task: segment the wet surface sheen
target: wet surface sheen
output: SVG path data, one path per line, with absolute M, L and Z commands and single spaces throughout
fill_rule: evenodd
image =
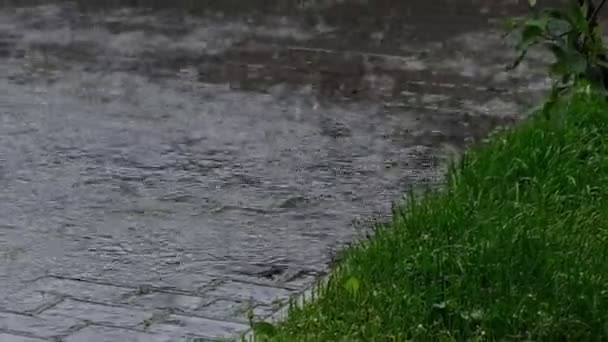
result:
M 208 301 L 191 300 L 205 316 L 213 316 L 233 303 L 211 310 L 220 301 L 242 301 L 250 294 L 263 305 L 271 304 L 264 289 L 244 290 L 230 281 L 271 285 L 276 290 L 269 297 L 303 289 L 326 268 L 333 251 L 358 235 L 351 222 L 386 215 L 405 190 L 437 183 L 438 160 L 446 150 L 462 149 L 469 140 L 483 138 L 494 126 L 514 123 L 530 96 L 519 96 L 529 82 L 542 91 L 543 80 L 527 65 L 511 76 L 501 71 L 512 56 L 491 27 L 496 19 L 515 9 L 509 2 L 440 1 L 429 7 L 428 1 L 379 1 L 375 7 L 364 1 L 264 1 L 257 6 L 235 5 L 233 1 L 209 2 L 205 9 L 194 2 L 129 1 L 67 2 L 4 2 L 0 12 L 0 272 L 1 304 L 15 305 L 14 293 L 44 274 L 137 288 L 149 286 L 220 298 Z

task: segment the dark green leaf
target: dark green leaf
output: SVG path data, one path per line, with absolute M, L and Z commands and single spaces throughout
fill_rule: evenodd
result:
M 570 55 L 570 63 L 572 72 L 578 75 L 586 73 L 588 64 L 586 59 L 585 56 L 577 52 Z
M 534 19 L 530 19 L 523 24 L 523 28 L 521 32 L 521 39 L 518 45 L 518 49 L 522 50 L 527 48 L 539 42 L 540 38 L 542 38 L 544 34 L 546 29 L 547 21 L 545 20 Z
M 545 16 L 546 16 L 553 19 L 563 21 L 565 21 L 571 24 L 575 24 L 574 23 L 571 18 L 562 11 L 554 9 L 548 9 L 542 12 Z
M 545 33 L 547 26 L 548 22 L 548 18 L 532 18 L 523 22 L 523 28 L 521 34 L 521 39 L 517 47 L 521 50 L 526 49 L 531 46 L 537 43 L 542 38 Z
M 550 74 L 555 77 L 562 77 L 570 73 L 570 69 L 567 63 L 559 61 L 554 63 L 550 66 Z
M 566 35 L 566 41 L 568 50 L 578 51 L 581 47 L 581 36 L 580 32 L 573 30 Z
M 551 18 L 550 17 L 547 24 L 546 31 L 551 33 L 551 34 L 559 36 L 573 30 L 573 25 L 572 27 L 571 23 L 566 20 Z
M 568 5 L 565 10 L 565 15 L 570 18 L 569 22 L 571 22 L 578 32 L 585 34 L 589 34 L 589 26 L 586 17 L 588 9 L 588 5 L 586 1 L 584 6 L 579 5 L 578 0 L 569 0 Z
M 521 40 L 519 44 L 520 49 L 524 49 L 529 47 L 535 44 L 543 34 L 543 30 L 537 26 L 525 26 L 522 31 L 522 35 Z
M 587 69 L 587 61 L 584 55 L 577 51 L 556 43 L 547 44 L 547 46 L 553 54 L 557 61 L 551 66 L 551 72 L 555 75 L 564 75 L 572 73 L 572 74 L 579 75 L 585 73 Z
M 557 43 L 547 43 L 546 45 L 549 50 L 551 51 L 558 62 L 567 60 L 568 50 L 564 45 Z

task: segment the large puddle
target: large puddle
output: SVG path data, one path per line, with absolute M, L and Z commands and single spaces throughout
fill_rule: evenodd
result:
M 42 310 L 23 305 L 19 296 L 33 279 L 47 275 L 139 288 L 148 286 L 204 296 L 206 290 L 226 281 L 270 286 L 292 292 L 301 291 L 326 270 L 334 252 L 362 232 L 352 223 L 386 215 L 405 190 L 439 183 L 438 168 L 445 151 L 460 150 L 470 141 L 483 138 L 494 126 L 515 123 L 533 96 L 546 87 L 538 70 L 526 65 L 512 75 L 502 71 L 513 56 L 491 25 L 514 8 L 508 1 L 434 1 L 379 1 L 375 6 L 366 1 L 266 1 L 254 7 L 250 1 L 216 1 L 156 1 L 100 1 L 84 2 L 4 1 L 0 11 L 0 286 L 0 302 L 12 311 Z M 221 299 L 239 303 L 246 297 L 264 296 L 237 286 L 222 292 Z M 69 285 L 59 295 L 70 295 Z

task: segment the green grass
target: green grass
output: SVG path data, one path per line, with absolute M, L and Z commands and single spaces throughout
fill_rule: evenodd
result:
M 608 106 L 602 98 L 580 95 L 552 113 L 550 120 L 537 113 L 516 128 L 493 135 L 489 142 L 470 151 L 448 174 L 446 189 L 411 200 L 405 207 L 395 210 L 392 222 L 377 228 L 373 238 L 347 250 L 344 259 L 318 300 L 301 308 L 294 308 L 287 320 L 276 327 L 273 340 L 282 341 L 492 341 L 496 340 L 571 341 L 608 340 Z

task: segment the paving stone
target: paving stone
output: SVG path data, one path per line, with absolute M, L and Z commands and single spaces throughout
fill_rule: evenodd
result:
M 291 291 L 285 289 L 248 283 L 229 281 L 219 285 L 213 289 L 204 294 L 214 297 L 230 298 L 243 301 L 253 299 L 262 304 L 271 305 L 278 300 L 285 300 L 289 298 Z
M 243 302 L 221 299 L 215 301 L 209 305 L 197 310 L 197 314 L 206 317 L 224 320 L 228 320 L 248 323 L 248 312 L 250 304 L 247 301 Z M 272 314 L 274 310 L 272 306 L 262 305 L 258 305 L 253 308 L 253 313 L 256 319 L 260 320 Z
M 177 271 L 176 267 L 172 267 L 171 271 L 164 271 L 163 273 L 151 272 L 146 272 L 142 274 L 136 273 L 135 274 L 121 273 L 109 275 L 101 273 L 93 276 L 103 279 L 107 283 L 117 286 L 139 288 L 161 288 L 164 290 L 169 290 L 189 292 L 195 292 L 201 288 L 206 286 L 218 278 L 215 276 L 210 276 L 207 270 L 199 271 L 201 270 L 191 271 Z
M 81 330 L 65 339 L 65 342 L 176 342 L 173 336 L 147 333 L 124 329 L 98 326 L 90 326 Z
M 54 294 L 42 292 L 28 288 L 9 296 L 1 301 L 0 302 L 0 307 L 12 311 L 26 312 L 35 311 L 40 308 L 49 305 L 58 301 L 61 297 Z
M 151 324 L 148 328 L 149 332 L 168 335 L 183 338 L 193 335 L 208 338 L 233 338 L 239 334 L 243 333 L 250 327 L 245 324 L 208 319 L 204 318 L 179 315 L 170 315 L 165 321 Z
M 188 312 L 194 311 L 209 301 L 200 297 L 176 294 L 159 292 L 154 292 L 143 295 L 135 295 L 127 300 L 128 303 L 153 308 L 165 308 L 176 309 Z
M 79 299 L 100 302 L 108 302 L 115 303 L 119 301 L 130 293 L 134 291 L 133 289 L 108 285 L 99 284 L 85 281 L 66 279 L 51 277 L 46 277 L 38 280 L 32 285 L 32 289 L 39 291 L 47 292 L 70 296 Z
M 278 310 L 274 307 L 272 306 L 262 305 L 258 305 L 253 308 L 253 313 L 254 315 L 256 320 L 263 320 L 270 316 Z
M 17 332 L 23 332 L 42 338 L 47 338 L 61 336 L 65 335 L 72 328 L 83 323 L 81 321 L 70 318 L 47 316 L 43 317 L 24 315 L 12 313 L 0 312 L 0 329 Z
M 49 341 L 43 339 L 27 337 L 16 335 L 5 333 L 0 333 L 0 341 L 3 342 L 42 342 Z
M 76 318 L 89 321 L 96 323 L 124 327 L 133 327 L 151 318 L 155 313 L 150 310 L 144 311 L 123 307 L 98 304 L 73 300 L 66 300 L 53 307 L 44 311 L 43 314 L 46 316 L 59 316 Z
M 313 275 L 303 275 L 284 283 L 285 286 L 301 289 L 305 289 L 311 286 L 318 278 Z
M 241 321 L 248 322 L 247 313 L 250 305 L 246 302 L 239 302 L 231 300 L 225 300 L 221 299 L 216 301 L 212 303 L 208 306 L 202 308 L 197 312 L 203 316 L 217 319 Z
M 217 277 L 212 277 L 205 274 L 195 273 L 172 273 L 168 274 L 164 274 L 161 279 L 150 279 L 141 282 L 145 284 L 160 288 L 177 290 L 181 291 L 194 292 L 202 287 L 207 286 L 214 281 Z

